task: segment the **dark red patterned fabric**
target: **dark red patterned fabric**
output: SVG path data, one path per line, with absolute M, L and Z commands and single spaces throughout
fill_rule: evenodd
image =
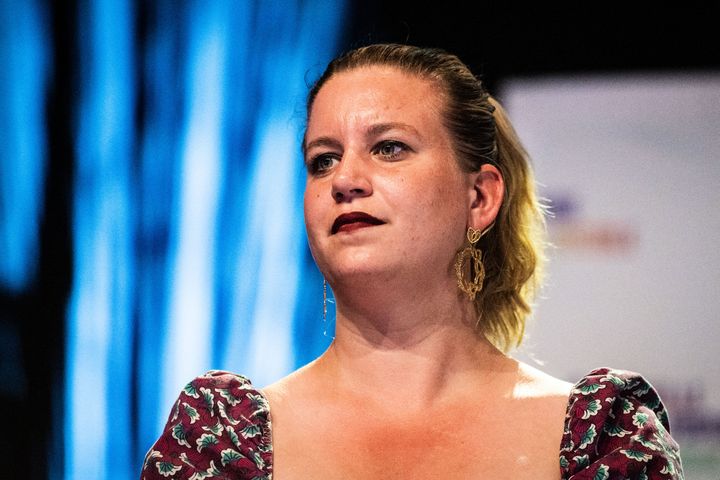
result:
M 625 371 L 598 369 L 581 379 L 574 387 L 570 396 L 560 454 L 560 475 L 566 480 L 610 480 L 623 479 L 642 480 L 683 479 L 677 443 L 670 437 L 666 412 L 655 390 L 639 375 Z M 271 426 L 267 399 L 245 377 L 227 372 L 211 371 L 189 383 L 180 394 L 161 436 L 146 455 L 141 478 L 145 480 L 202 479 L 267 480 L 272 478 Z
M 678 446 L 670 435 L 667 414 L 656 391 L 639 374 L 604 368 L 593 371 L 574 386 L 569 402 L 560 454 L 560 462 L 563 479 L 578 480 L 606 480 L 625 479 L 642 480 L 683 479 Z
M 181 479 L 200 480 L 208 478 L 217 479 L 252 480 L 271 479 L 272 463 L 269 410 L 267 399 L 252 386 L 249 380 L 242 376 L 220 371 L 211 371 L 189 383 L 180 394 L 161 436 L 146 455 L 141 478 L 145 480 L 160 480 Z

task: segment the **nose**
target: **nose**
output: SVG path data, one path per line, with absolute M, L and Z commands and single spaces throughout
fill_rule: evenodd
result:
M 359 156 L 347 151 L 336 168 L 332 181 L 332 196 L 337 203 L 349 202 L 356 198 L 368 196 L 372 194 L 372 188 L 367 167 Z

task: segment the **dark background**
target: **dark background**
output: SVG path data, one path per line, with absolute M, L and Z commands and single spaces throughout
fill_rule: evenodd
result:
M 695 7 L 676 4 L 646 6 L 616 2 L 577 2 L 572 6 L 536 2 L 524 5 L 514 2 L 473 2 L 475 8 L 447 2 L 436 2 L 431 6 L 421 6 L 421 1 L 357 1 L 350 5 L 342 50 L 375 42 L 396 42 L 443 48 L 456 54 L 484 79 L 492 93 L 505 77 L 553 74 L 697 71 L 720 71 L 720 45 L 717 22 L 720 17 L 720 2 Z M 71 284 L 72 250 L 70 228 L 71 173 L 73 169 L 71 125 L 77 56 L 76 2 L 48 2 L 53 42 L 53 80 L 46 110 L 50 152 L 48 179 L 45 189 L 46 201 L 42 226 L 38 276 L 32 287 L 19 296 L 0 289 L 0 326 L 16 335 L 20 342 L 4 344 L 0 361 L 4 372 L 14 372 L 11 378 L 4 378 L 0 394 L 4 415 L 5 432 L 0 443 L 0 453 L 11 461 L 3 466 L 2 478 L 46 478 L 52 433 L 63 407 L 63 399 L 59 395 L 63 369 L 66 303 Z M 143 32 L 142 2 L 137 2 L 139 36 Z
M 700 7 L 670 1 L 665 8 L 658 2 L 646 5 L 642 2 L 574 2 L 570 6 L 562 2 L 522 2 L 511 1 L 469 2 L 433 2 L 433 6 L 420 7 L 420 1 L 355 1 L 348 33 L 348 46 L 378 41 L 388 41 L 443 48 L 458 55 L 477 74 L 481 75 L 492 92 L 502 78 L 509 76 L 527 76 L 554 73 L 589 72 L 620 72 L 658 70 L 717 69 L 720 65 L 720 2 L 708 2 Z

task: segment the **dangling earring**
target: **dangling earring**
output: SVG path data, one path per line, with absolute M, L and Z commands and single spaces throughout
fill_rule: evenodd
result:
M 491 228 L 494 224 L 494 222 L 482 231 L 469 227 L 467 231 L 467 238 L 469 245 L 459 252 L 456 257 L 455 270 L 460 290 L 467 294 L 470 300 L 474 301 L 476 296 L 482 289 L 483 283 L 485 276 L 485 271 L 482 259 L 482 251 L 474 246 Z M 467 269 L 465 267 L 465 262 L 468 257 L 473 261 Z M 468 270 L 470 279 L 465 279 L 465 269 Z
M 327 330 L 328 332 L 327 312 L 328 308 L 327 307 L 328 303 L 334 303 L 334 297 L 329 299 L 327 292 L 327 282 L 323 276 L 323 335 L 327 337 L 328 335 Z M 332 339 L 334 340 L 336 336 L 332 335 Z
M 327 319 L 327 283 L 324 277 L 323 278 L 323 323 L 325 326 Z

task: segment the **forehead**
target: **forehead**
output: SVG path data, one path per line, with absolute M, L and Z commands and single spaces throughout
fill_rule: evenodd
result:
M 339 121 L 348 126 L 357 123 L 396 121 L 424 124 L 429 122 L 435 125 L 441 121 L 440 117 L 443 104 L 442 92 L 435 82 L 395 67 L 383 66 L 369 66 L 356 68 L 336 74 L 325 83 L 318 93 L 313 103 L 308 124 L 308 134 L 312 134 L 313 127 Z

